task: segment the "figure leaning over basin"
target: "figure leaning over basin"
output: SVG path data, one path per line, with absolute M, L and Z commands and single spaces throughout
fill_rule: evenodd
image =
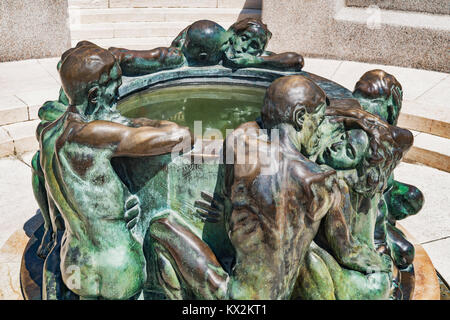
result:
M 192 139 L 189 130 L 167 121 L 138 120 L 132 121 L 121 116 L 115 109 L 117 90 L 121 83 L 121 70 L 111 53 L 94 45 L 84 45 L 70 50 L 63 58 L 60 72 L 63 88 L 69 100 L 69 107 L 61 117 L 47 125 L 40 134 L 41 154 L 41 164 L 44 174 L 50 207 L 58 210 L 64 220 L 65 230 L 60 243 L 55 244 L 46 259 L 44 274 L 44 292 L 56 295 L 43 298 L 58 298 L 57 294 L 50 286 L 60 279 L 51 280 L 61 266 L 61 278 L 69 290 L 84 298 L 128 299 L 139 295 L 145 278 L 145 262 L 141 241 L 133 235 L 132 230 L 140 216 L 138 202 L 115 173 L 111 164 L 111 158 L 119 156 L 148 156 L 169 153 Z M 78 274 L 78 282 L 69 277 L 75 269 Z
M 271 34 L 267 27 L 260 19 L 248 18 L 235 23 L 227 31 L 218 24 L 212 21 L 206 20 L 197 21 L 185 28 L 173 41 L 170 47 L 161 47 L 150 50 L 130 50 L 123 48 L 109 48 L 119 62 L 124 74 L 128 76 L 134 76 L 147 74 L 167 69 L 171 69 L 186 66 L 199 66 L 218 65 L 221 61 L 226 67 L 237 68 L 253 67 L 285 70 L 300 71 L 304 64 L 302 55 L 292 52 L 277 54 L 265 50 Z

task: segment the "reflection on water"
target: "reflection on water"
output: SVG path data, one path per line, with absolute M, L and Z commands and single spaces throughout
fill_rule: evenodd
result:
M 188 127 L 194 132 L 194 121 L 202 121 L 202 135 L 208 129 L 219 129 L 224 138 L 226 129 L 234 129 L 241 124 L 248 121 L 254 121 L 259 116 L 265 92 L 265 88 L 239 86 L 235 85 L 185 85 L 141 92 L 120 101 L 118 108 L 123 115 L 131 118 L 144 117 L 157 120 L 169 120 Z M 196 136 L 201 133 L 195 131 Z

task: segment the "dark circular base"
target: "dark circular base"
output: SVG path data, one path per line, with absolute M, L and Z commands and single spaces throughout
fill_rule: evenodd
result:
M 33 234 L 25 248 L 21 263 L 20 278 L 20 282 L 22 294 L 25 300 L 42 300 L 42 277 L 44 262 L 45 260 L 40 258 L 36 253 L 41 242 L 44 231 L 44 226 L 42 223 Z
M 435 287 L 434 283 L 436 276 L 431 262 L 425 252 L 420 246 L 416 245 L 416 250 L 418 253 L 414 261 L 414 267 L 409 270 L 401 271 L 401 280 L 400 287 L 402 291 L 402 300 L 411 300 L 434 299 L 436 295 L 439 297 L 439 286 Z M 23 298 L 27 300 L 42 300 L 42 276 L 44 260 L 38 257 L 36 253 L 41 242 L 44 231 L 44 225 L 42 224 L 36 230 L 26 246 L 22 259 L 20 274 L 20 281 Z M 422 273 L 415 274 L 414 270 Z M 420 274 L 425 272 L 428 274 Z

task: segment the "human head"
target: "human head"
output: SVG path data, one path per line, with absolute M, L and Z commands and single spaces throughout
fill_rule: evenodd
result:
M 183 52 L 189 64 L 194 65 L 216 65 L 221 61 L 223 54 L 223 48 L 228 41 L 229 36 L 225 29 L 215 22 L 208 20 L 201 20 L 193 23 L 187 30 L 185 42 L 183 48 Z
M 308 156 L 315 151 L 315 139 L 312 139 L 324 117 L 325 111 L 329 103 L 329 101 L 324 91 L 312 81 L 305 77 L 300 75 L 293 75 L 278 78 L 270 85 L 266 91 L 264 102 L 261 112 L 261 120 L 264 128 L 269 130 L 274 129 L 283 124 L 287 124 L 295 130 L 294 143 L 298 142 L 297 148 L 301 148 Z
M 229 29 L 233 34 L 231 40 L 231 45 L 233 49 L 236 53 L 247 53 L 256 56 L 261 55 L 264 51 L 272 35 L 265 24 L 259 19 L 252 18 L 247 18 L 237 22 L 232 25 Z
M 345 132 L 340 137 L 338 141 L 331 144 L 319 155 L 318 160 L 319 164 L 326 164 L 335 169 L 342 170 L 355 169 L 362 160 L 368 151 L 369 143 L 368 135 L 362 130 L 358 129 L 354 129 Z
M 359 101 L 364 110 L 365 110 L 380 117 L 392 125 L 396 125 L 402 104 L 402 87 L 395 77 L 381 70 L 377 69 L 365 73 L 356 84 L 353 94 Z
M 121 83 L 121 70 L 114 57 L 109 51 L 87 41 L 83 41 L 74 48 L 67 50 L 62 56 L 59 71 L 63 88 L 68 98 L 70 105 L 80 106 L 84 106 L 84 112 L 88 114 L 92 112 L 96 108 L 97 104 L 108 106 L 112 104 L 117 96 L 117 91 Z
M 408 130 L 400 128 L 396 126 L 390 125 L 379 117 L 359 108 L 331 107 L 327 109 L 327 120 L 340 125 L 342 130 L 347 131 L 352 131 L 356 129 L 363 130 L 368 137 L 368 147 L 365 152 L 360 152 L 364 156 L 356 163 L 342 169 L 356 169 L 356 175 L 346 181 L 351 184 L 352 189 L 359 193 L 367 196 L 371 196 L 377 192 L 383 192 L 387 184 L 389 177 L 404 155 L 412 145 L 413 141 L 413 136 Z M 354 139 L 354 145 L 358 143 L 358 140 Z M 334 165 L 335 162 L 328 162 Z

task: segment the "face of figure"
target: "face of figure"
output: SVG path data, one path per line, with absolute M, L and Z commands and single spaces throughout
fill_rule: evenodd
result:
M 268 40 L 268 36 L 263 29 L 256 26 L 251 26 L 244 31 L 237 33 L 233 36 L 231 46 L 236 54 L 246 53 L 254 56 L 258 56 L 262 54 L 266 46 Z
M 325 93 L 320 87 L 311 80 L 305 77 L 298 75 L 287 76 L 276 79 L 267 89 L 261 114 L 262 123 L 266 129 L 272 129 L 284 124 L 289 125 L 289 134 L 291 141 L 299 151 L 309 156 L 315 152 L 318 148 L 317 129 L 324 119 L 325 111 L 330 102 Z
M 122 83 L 122 74 L 119 66 L 116 62 L 108 74 L 102 75 L 98 85 L 94 85 L 93 88 L 97 89 L 97 95 L 94 99 L 99 102 L 106 106 L 110 106 L 114 104 L 118 97 L 118 90 Z
M 369 141 L 367 134 L 363 130 L 355 129 L 346 132 L 340 136 L 340 140 L 327 147 L 320 155 L 317 161 L 322 164 L 326 164 L 335 169 L 341 170 L 354 169 L 362 160 L 368 151 Z

